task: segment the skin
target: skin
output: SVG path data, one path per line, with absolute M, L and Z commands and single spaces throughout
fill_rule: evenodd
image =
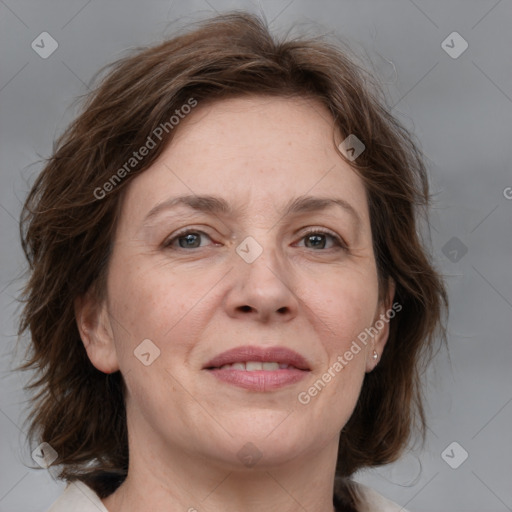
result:
M 391 282 L 389 296 L 380 302 L 366 194 L 363 182 L 337 152 L 335 145 L 344 139 L 334 131 L 334 119 L 317 100 L 254 96 L 199 105 L 180 124 L 173 140 L 154 164 L 127 186 L 108 272 L 106 299 L 99 303 L 88 295 L 76 301 L 77 322 L 88 356 L 97 369 L 107 373 L 120 370 L 127 384 L 126 400 L 130 454 L 128 478 L 116 492 L 102 501 L 110 512 L 152 511 L 296 511 L 299 506 L 311 512 L 331 512 L 334 475 L 339 434 L 354 410 L 365 374 L 378 364 L 371 356 L 374 349 L 381 355 L 388 336 L 388 324 L 305 406 L 296 397 L 319 379 L 365 328 L 371 326 L 390 306 L 394 290 Z M 274 391 L 260 392 L 244 389 L 220 381 L 202 368 L 210 359 L 228 349 L 247 344 L 289 347 L 307 358 L 311 370 L 302 381 Z M 180 195 L 210 195 L 222 197 L 233 208 L 233 214 L 199 212 L 182 205 L 165 211 L 145 222 L 146 215 L 159 203 Z M 282 216 L 287 202 L 303 195 L 344 199 L 360 218 L 339 207 Z M 160 349 L 160 356 L 146 367 L 133 353 L 143 339 L 149 339 Z M 264 252 L 250 264 L 234 250 L 248 236 L 253 236 Z M 199 247 L 181 248 L 179 238 L 164 246 L 182 227 L 207 234 L 191 238 Z M 305 227 L 333 231 L 348 247 L 339 247 L 330 236 L 306 236 Z M 259 461 L 248 468 L 236 454 L 248 443 Z

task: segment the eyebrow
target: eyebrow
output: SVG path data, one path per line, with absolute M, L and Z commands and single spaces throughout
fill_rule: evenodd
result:
M 185 206 L 193 210 L 205 213 L 216 214 L 233 215 L 234 210 L 230 204 L 224 199 L 216 196 L 206 195 L 186 195 L 168 199 L 158 204 L 149 211 L 144 220 L 144 224 L 146 224 L 164 211 L 170 210 L 179 206 Z M 359 226 L 361 223 L 361 218 L 356 210 L 350 203 L 343 199 L 339 198 L 304 196 L 300 196 L 288 202 L 283 211 L 282 216 L 285 217 L 292 214 L 296 214 L 321 211 L 337 206 L 341 208 L 352 216 Z

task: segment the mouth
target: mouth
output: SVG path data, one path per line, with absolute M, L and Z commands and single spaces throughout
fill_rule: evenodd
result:
M 229 350 L 217 356 L 202 367 L 216 378 L 226 383 L 255 391 L 269 391 L 293 384 L 303 379 L 311 371 L 309 364 L 305 358 L 296 352 L 284 347 L 269 347 L 245 346 Z
M 227 364 L 225 364 L 220 367 L 211 367 L 206 369 L 214 370 L 216 369 L 225 370 L 255 371 L 274 371 L 282 369 L 292 369 L 297 368 L 290 364 L 284 363 L 280 363 L 272 361 L 245 361 L 243 362 L 238 362 Z
M 276 371 L 280 369 L 288 369 L 292 368 L 305 371 L 310 371 L 309 363 L 303 356 L 294 351 L 284 347 L 270 347 L 248 346 L 242 346 L 224 352 L 215 357 L 204 365 L 203 369 L 233 369 L 245 371 L 256 371 L 260 370 L 269 371 Z

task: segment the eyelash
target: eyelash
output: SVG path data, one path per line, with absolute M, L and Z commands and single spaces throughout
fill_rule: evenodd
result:
M 335 249 L 348 250 L 347 244 L 336 234 L 324 228 L 311 228 L 301 235 L 300 241 L 311 235 L 317 234 L 329 236 L 334 241 L 335 247 L 328 249 L 321 249 L 324 251 Z M 172 238 L 168 239 L 163 243 L 163 247 L 168 249 L 189 250 L 181 247 L 176 248 L 172 248 L 172 244 L 179 239 L 189 234 L 197 234 L 204 235 L 211 239 L 209 235 L 203 231 L 189 228 L 175 234 Z M 197 249 L 196 247 L 191 249 Z

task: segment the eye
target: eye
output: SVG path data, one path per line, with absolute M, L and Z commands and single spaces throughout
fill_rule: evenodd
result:
M 304 240 L 304 246 L 315 250 L 330 249 L 336 248 L 345 249 L 347 248 L 346 244 L 342 241 L 340 237 L 329 231 L 322 229 L 311 229 L 302 236 L 301 240 Z
M 340 237 L 335 234 L 323 229 L 312 229 L 302 235 L 301 242 L 303 239 L 305 248 L 317 250 L 325 250 L 337 248 L 346 249 L 347 247 Z M 164 242 L 163 247 L 173 249 L 196 249 L 208 245 L 202 242 L 206 239 L 212 241 L 211 237 L 202 231 L 189 229 L 178 233 Z
M 174 236 L 166 240 L 163 244 L 165 248 L 176 249 L 193 249 L 203 247 L 202 240 L 205 237 L 211 240 L 211 238 L 205 233 L 201 231 L 195 230 L 187 230 L 178 233 Z

